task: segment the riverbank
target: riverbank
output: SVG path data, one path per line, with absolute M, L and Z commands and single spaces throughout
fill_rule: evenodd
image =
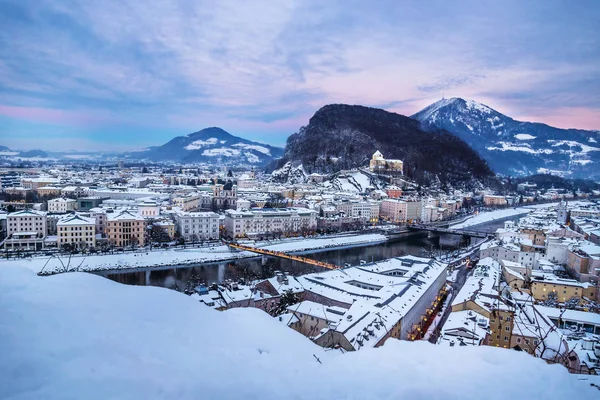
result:
M 234 250 L 225 245 L 183 249 L 149 251 L 143 249 L 135 252 L 111 254 L 93 255 L 38 257 L 27 259 L 19 259 L 3 261 L 3 264 L 26 268 L 40 274 L 51 274 L 74 271 L 94 272 L 99 271 L 111 271 L 174 266 L 187 266 L 257 257 L 256 253 Z M 294 253 L 327 249 L 332 249 L 352 246 L 371 245 L 387 241 L 387 236 L 380 234 L 360 234 L 356 235 L 339 235 L 326 237 L 285 239 L 276 241 L 250 242 L 243 243 L 270 250 Z

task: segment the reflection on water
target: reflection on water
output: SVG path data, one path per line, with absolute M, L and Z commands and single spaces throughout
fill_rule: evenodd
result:
M 281 270 L 295 276 L 308 273 L 321 271 L 320 268 L 295 261 L 271 257 L 257 257 L 252 259 L 236 260 L 215 263 L 211 263 L 167 269 L 143 270 L 132 272 L 100 273 L 108 278 L 125 284 L 158 286 L 176 289 L 182 291 L 191 289 L 201 283 L 208 284 L 221 282 L 227 279 L 238 281 L 247 281 L 255 279 L 272 277 L 274 271 Z M 468 245 L 461 236 L 452 235 L 430 236 L 424 234 L 393 241 L 362 247 L 356 247 L 305 253 L 308 257 L 342 266 L 347 264 L 358 265 L 361 260 L 369 262 L 405 255 L 425 256 L 433 253 L 437 254 Z M 501 220 L 476 227 L 478 231 L 493 231 L 504 224 Z

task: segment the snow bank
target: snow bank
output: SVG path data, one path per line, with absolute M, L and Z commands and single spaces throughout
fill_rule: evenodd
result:
M 152 251 L 143 251 L 124 253 L 97 255 L 81 255 L 75 256 L 43 257 L 2 261 L 3 265 L 10 265 L 24 267 L 37 273 L 41 272 L 48 273 L 70 271 L 93 271 L 188 265 L 193 265 L 254 257 L 258 255 L 252 252 L 232 250 L 225 244 L 220 246 Z M 257 247 L 286 252 L 298 252 L 345 246 L 353 246 L 364 244 L 382 242 L 386 240 L 385 235 L 377 234 L 367 234 L 363 235 L 341 236 L 319 238 L 284 240 L 278 243 L 261 244 Z M 253 246 L 254 242 L 247 243 Z
M 0 398 L 21 399 L 324 399 L 346 398 L 367 399 L 505 399 L 509 398 L 584 399 L 598 398 L 599 391 L 569 375 L 562 366 L 549 365 L 524 353 L 485 347 L 442 347 L 423 342 L 413 343 L 390 340 L 381 349 L 364 349 L 355 353 L 326 352 L 305 338 L 256 309 L 240 309 L 217 312 L 180 293 L 163 288 L 126 286 L 93 275 L 78 273 L 41 277 L 24 269 L 4 267 L 0 269 Z

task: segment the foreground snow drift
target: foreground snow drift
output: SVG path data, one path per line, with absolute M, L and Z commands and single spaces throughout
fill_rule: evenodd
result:
M 221 313 L 211 310 L 182 294 L 162 288 L 125 286 L 97 276 L 79 273 L 40 277 L 25 269 L 1 266 L 0 274 L 0 398 L 23 399 L 201 399 L 323 399 L 346 398 L 369 399 L 389 398 L 424 399 L 502 399 L 513 398 L 578 399 L 597 398 L 599 392 L 570 375 L 559 365 L 550 366 L 523 353 L 491 348 L 438 347 L 424 342 L 412 343 L 389 340 L 384 347 L 343 354 L 332 351 L 325 351 L 260 311 L 252 309 L 231 310 Z

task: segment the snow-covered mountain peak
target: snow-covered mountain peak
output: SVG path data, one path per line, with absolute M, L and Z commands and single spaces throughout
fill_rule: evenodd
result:
M 464 140 L 485 159 L 496 172 L 509 175 L 531 174 L 550 170 L 559 174 L 575 177 L 596 178 L 600 177 L 597 167 L 600 163 L 600 136 L 598 132 L 573 129 L 560 129 L 543 124 L 517 121 L 483 104 L 470 100 L 451 98 L 438 101 L 425 108 L 412 116 L 426 129 L 444 129 Z
M 422 121 L 427 120 L 434 121 L 440 117 L 442 113 L 453 112 L 451 113 L 466 115 L 475 113 L 478 114 L 485 114 L 494 116 L 499 113 L 491 108 L 481 103 L 471 100 L 455 97 L 447 99 L 443 98 L 438 101 L 433 103 L 410 117 Z

